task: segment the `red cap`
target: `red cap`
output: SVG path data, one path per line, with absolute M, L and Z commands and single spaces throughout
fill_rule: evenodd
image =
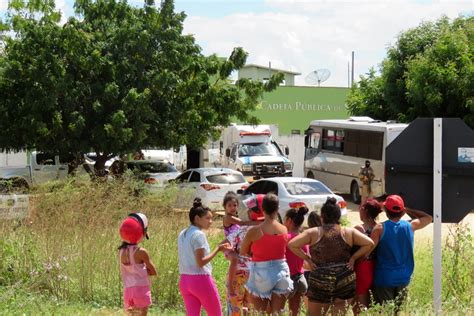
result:
M 260 221 L 264 220 L 264 213 L 261 211 L 250 211 L 250 212 L 249 216 L 252 221 Z
M 263 206 L 263 198 L 266 196 L 263 194 L 258 194 L 242 202 L 250 209 L 249 215 L 250 219 L 254 221 L 260 221 L 264 219 L 264 214 L 262 204 Z
M 142 226 L 137 219 L 136 219 L 132 217 L 127 217 L 122 223 L 119 230 L 120 234 L 122 240 L 130 244 L 136 244 L 143 238 L 144 234 L 144 232 Z
M 400 213 L 404 211 L 405 209 L 404 202 L 402 198 L 398 195 L 389 195 L 383 204 L 385 208 L 389 211 L 396 213 Z
M 263 216 L 263 200 L 265 196 L 264 194 L 257 194 L 257 196 L 256 196 L 258 208 L 259 210 L 262 214 Z

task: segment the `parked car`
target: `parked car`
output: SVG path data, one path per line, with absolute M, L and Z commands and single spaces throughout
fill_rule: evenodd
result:
M 3 153 L 0 165 L 0 182 L 3 183 L 4 181 L 11 182 L 13 187 L 24 188 L 54 180 L 65 179 L 68 173 L 68 167 L 67 162 L 62 161 L 57 155 L 34 151 L 32 152 L 23 151 L 16 153 Z
M 343 216 L 347 214 L 347 205 L 344 199 L 340 196 L 333 193 L 328 187 L 318 180 L 308 178 L 292 177 L 275 177 L 271 178 L 261 179 L 254 182 L 245 189 L 239 190 L 238 192 L 242 200 L 248 199 L 253 195 L 260 194 L 275 193 L 279 198 L 279 213 L 280 219 L 284 219 L 287 210 L 304 206 L 308 208 L 310 212 L 315 211 L 319 212 L 321 207 L 326 201 L 328 197 L 335 197 L 341 209 L 341 213 Z
M 248 184 L 241 172 L 226 168 L 196 168 L 187 170 L 171 182 L 175 182 L 180 188 L 194 190 L 194 196 L 201 198 L 203 205 L 204 205 L 214 210 L 223 209 L 222 203 L 225 194 L 229 191 L 235 191 L 247 188 Z
M 144 181 L 150 188 L 161 187 L 168 183 L 169 180 L 175 178 L 180 175 L 174 165 L 165 160 L 134 160 L 130 161 L 114 161 L 109 169 L 110 175 L 122 174 L 127 169 L 135 173 L 139 179 Z

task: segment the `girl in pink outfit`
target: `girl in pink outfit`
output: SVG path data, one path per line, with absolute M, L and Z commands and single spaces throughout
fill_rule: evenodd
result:
M 196 198 L 189 213 L 189 218 L 192 225 L 180 232 L 178 239 L 179 272 L 180 272 L 179 288 L 184 301 L 187 316 L 197 316 L 201 315 L 201 307 L 204 307 L 208 316 L 218 316 L 222 315 L 222 309 L 218 291 L 214 280 L 211 275 L 212 271 L 212 267 L 210 261 L 217 255 L 219 251 L 232 250 L 231 246 L 227 243 L 222 243 L 215 249 L 211 252 L 207 239 L 203 230 L 209 229 L 212 222 L 212 214 L 209 208 L 202 206 L 200 198 Z
M 149 275 L 156 275 L 157 273 L 154 265 L 150 259 L 147 251 L 143 248 L 136 246 L 145 236 L 148 238 L 147 231 L 148 221 L 145 215 L 141 213 L 131 213 L 122 223 L 120 229 L 120 234 L 123 242 L 119 249 L 120 270 L 124 288 L 123 296 L 125 309 L 128 314 L 133 315 L 147 315 L 148 308 L 151 304 L 151 295 Z
M 289 307 L 291 316 L 298 316 L 302 298 L 306 294 L 308 287 L 307 282 L 304 276 L 304 272 L 303 268 L 304 260 L 296 255 L 287 248 L 286 253 L 286 259 L 290 272 L 290 277 L 293 282 L 293 290 L 288 299 Z M 293 208 L 287 211 L 284 224 L 288 230 L 288 242 L 302 232 L 302 226 L 305 216 L 308 212 L 308 208 L 302 207 L 297 210 Z M 305 245 L 301 249 L 304 253 L 309 254 L 309 246 Z

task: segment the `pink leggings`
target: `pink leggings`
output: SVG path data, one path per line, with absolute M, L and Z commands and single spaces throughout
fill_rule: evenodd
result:
M 199 316 L 201 312 L 201 305 L 206 311 L 208 316 L 222 316 L 221 307 L 221 303 L 216 285 L 211 275 L 181 275 L 180 278 L 179 285 L 180 291 L 184 301 L 187 316 Z

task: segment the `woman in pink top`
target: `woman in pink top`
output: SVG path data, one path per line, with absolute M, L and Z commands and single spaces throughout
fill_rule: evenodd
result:
M 303 274 L 304 272 L 303 268 L 304 260 L 297 256 L 287 248 L 286 253 L 286 258 L 290 271 L 290 276 L 293 282 L 294 288 L 288 300 L 291 316 L 296 316 L 299 312 L 302 297 L 306 294 L 308 287 L 306 280 Z M 289 241 L 298 235 L 301 231 L 301 227 L 304 220 L 304 216 L 308 213 L 308 209 L 306 207 L 302 207 L 297 210 L 293 209 L 288 210 L 285 217 L 285 223 L 284 223 L 288 230 L 288 241 Z M 300 249 L 307 254 L 309 253 L 309 245 L 305 245 Z
M 122 223 L 120 229 L 120 235 L 122 240 L 122 244 L 119 248 L 120 270 L 124 288 L 123 296 L 125 309 L 128 314 L 139 315 L 147 315 L 148 308 L 151 304 L 151 295 L 149 275 L 156 275 L 157 273 L 154 265 L 150 259 L 147 251 L 143 248 L 136 246 L 145 236 L 148 238 L 147 231 L 148 221 L 145 215 L 141 213 L 131 213 Z
M 278 222 L 278 210 L 279 204 L 278 197 L 274 194 L 268 193 L 263 200 L 263 206 L 265 218 L 262 224 L 254 227 L 250 228 L 241 245 L 240 254 L 246 256 L 252 256 L 252 261 L 250 264 L 250 274 L 246 287 L 251 295 L 251 302 L 255 309 L 260 312 L 266 312 L 268 306 L 271 308 L 267 311 L 273 314 L 277 314 L 283 309 L 287 295 L 293 290 L 293 282 L 291 281 L 289 268 L 285 259 L 286 246 L 288 237 L 288 232 L 286 227 Z

